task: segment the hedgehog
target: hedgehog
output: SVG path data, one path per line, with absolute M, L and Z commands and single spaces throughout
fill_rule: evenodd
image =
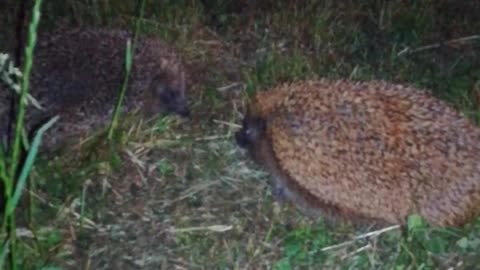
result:
M 278 85 L 267 91 L 259 91 L 250 99 L 241 127 L 235 134 L 236 143 L 262 168 L 270 174 L 272 193 L 277 200 L 291 202 L 304 214 L 311 218 L 322 218 L 329 224 L 336 224 L 340 221 L 356 224 L 399 225 L 403 227 L 411 214 L 419 215 L 432 226 L 462 226 L 472 221 L 480 213 L 480 129 L 474 122 L 448 103 L 437 98 L 426 89 L 378 80 L 366 81 L 321 79 L 292 82 Z
M 85 27 L 40 34 L 34 53 L 29 92 L 43 107 L 43 111 L 29 106 L 25 119 L 27 130 L 31 132 L 56 114 L 61 118 L 44 137 L 42 149 L 54 149 L 67 139 L 80 136 L 110 121 L 124 80 L 126 47 L 128 38 L 134 39 L 129 31 L 119 29 L 91 28 Z M 185 117 L 190 116 L 185 94 L 186 90 L 186 71 L 181 59 L 168 45 L 157 39 L 140 35 L 135 44 L 133 62 L 128 85 L 121 109 L 121 114 L 137 112 L 148 120 L 159 114 L 171 113 Z M 5 121 L 1 121 L 0 130 L 6 130 Z M 6 104 L 5 97 L 0 103 Z M 0 120 L 6 117 L 0 114 Z

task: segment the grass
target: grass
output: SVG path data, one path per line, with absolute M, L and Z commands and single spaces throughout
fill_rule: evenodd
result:
M 43 133 L 55 123 L 59 119 L 56 117 L 50 120 L 37 131 L 31 146 L 28 146 L 28 151 L 24 162 L 22 162 L 23 157 L 21 156 L 22 144 L 24 142 L 23 123 L 26 107 L 26 103 L 29 84 L 29 78 L 32 66 L 33 56 L 36 40 L 36 32 L 40 19 L 41 1 L 35 1 L 32 14 L 32 21 L 29 28 L 28 37 L 29 37 L 25 52 L 25 66 L 22 77 L 21 89 L 19 97 L 18 113 L 14 127 L 13 140 L 11 147 L 2 147 L 2 159 L 0 160 L 2 171 L 1 175 L 2 185 L 4 192 L 4 206 L 1 230 L 2 237 L 2 241 L 0 266 L 3 268 L 8 263 L 9 269 L 17 269 L 17 232 L 16 209 L 27 182 L 28 175 L 29 175 L 36 157 Z
M 448 41 L 478 35 L 480 6 L 473 3 L 454 4 L 450 1 L 424 1 L 420 3 L 404 1 L 344 3 L 321 1 L 294 4 L 264 1 L 245 13 L 232 1 L 209 1 L 209 8 L 196 1 L 150 1 L 146 2 L 144 17 L 139 21 L 140 31 L 167 40 L 182 54 L 190 70 L 189 94 L 194 120 L 185 122 L 174 117 L 161 118 L 149 123 L 142 123 L 133 117 L 122 120 L 115 135 L 120 155 L 113 155 L 108 147 L 94 138 L 74 150 L 56 153 L 56 157 L 40 157 L 31 175 L 37 186 L 28 190 L 35 199 L 34 224 L 28 224 L 24 218 L 19 218 L 17 254 L 21 269 L 37 269 L 48 266 L 76 269 L 132 268 L 243 269 L 434 269 L 441 268 L 470 269 L 479 263 L 480 222 L 476 221 L 461 229 L 435 230 L 413 217 L 404 236 L 396 229 L 365 238 L 369 231 L 358 231 L 348 227 L 329 228 L 321 221 L 309 221 L 290 205 L 282 206 L 273 202 L 265 173 L 252 163 L 236 146 L 232 136 L 241 118 L 248 95 L 281 82 L 309 78 L 385 79 L 429 88 L 437 96 L 478 121 L 480 117 L 479 83 L 480 79 L 480 40 Z M 132 1 L 78 1 L 46 1 L 40 30 L 50 29 L 61 21 L 67 25 L 90 24 L 129 27 L 137 18 Z M 453 10 L 463 16 L 451 19 Z

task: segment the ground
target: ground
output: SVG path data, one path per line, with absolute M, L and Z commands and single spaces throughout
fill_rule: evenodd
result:
M 95 144 L 94 140 L 56 153 L 55 157 L 40 157 L 32 174 L 36 186 L 29 189 L 33 201 L 24 214 L 27 220 L 19 230 L 21 265 L 24 269 L 40 269 L 49 265 L 68 269 L 434 269 L 472 269 L 480 259 L 480 220 L 459 229 L 435 229 L 413 222 L 407 237 L 395 228 L 382 232 L 357 231 L 347 226 L 332 228 L 325 226 L 321 220 L 313 221 L 302 216 L 293 206 L 274 203 L 267 181 L 268 175 L 254 164 L 235 144 L 233 134 L 240 124 L 248 94 L 282 82 L 308 78 L 383 79 L 427 88 L 478 123 L 480 118 L 480 6 L 472 1 L 399 1 L 367 1 L 355 4 L 348 1 L 300 1 L 296 4 L 267 1 L 170 1 L 148 1 L 145 16 L 141 24 L 142 32 L 168 41 L 183 57 L 189 69 L 189 98 L 194 119 L 184 120 L 172 116 L 159 118 L 149 123 L 140 123 L 134 119 L 125 119 L 115 150 Z M 77 1 L 44 1 L 41 31 L 55 27 L 91 24 L 129 28 L 137 15 L 131 1 Z M 2 24 L 2 29 L 12 29 L 13 11 Z

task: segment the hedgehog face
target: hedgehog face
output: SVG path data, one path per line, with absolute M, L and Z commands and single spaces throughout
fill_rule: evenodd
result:
M 155 80 L 151 87 L 150 92 L 148 93 L 146 102 L 147 106 L 146 110 L 148 115 L 152 116 L 159 113 L 174 113 L 179 115 L 183 117 L 189 117 L 190 112 L 189 111 L 183 88 L 174 86 L 174 85 L 167 83 L 163 80 Z
M 237 143 L 240 147 L 250 149 L 254 149 L 260 145 L 261 141 L 265 134 L 266 128 L 266 123 L 264 119 L 260 117 L 255 116 L 251 116 L 247 114 L 243 121 L 242 128 L 236 132 L 235 137 Z
M 185 117 L 189 117 L 189 111 L 186 99 L 184 95 L 183 91 L 170 87 L 172 86 L 161 84 L 156 87 L 155 91 L 155 95 L 159 100 L 160 108 L 167 112 L 171 113 L 175 113 L 181 116 Z

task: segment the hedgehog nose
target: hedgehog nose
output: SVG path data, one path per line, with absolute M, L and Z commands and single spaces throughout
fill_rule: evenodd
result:
M 235 133 L 235 138 L 236 142 L 240 147 L 245 148 L 247 144 L 247 141 L 245 137 L 243 129 L 241 129 Z

